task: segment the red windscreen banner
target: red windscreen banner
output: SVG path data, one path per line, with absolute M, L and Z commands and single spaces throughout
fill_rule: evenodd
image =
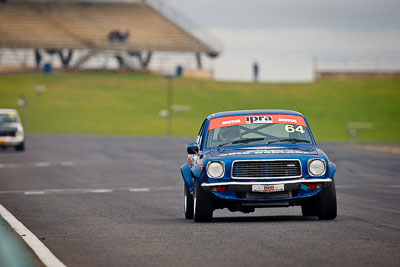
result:
M 222 117 L 211 119 L 209 126 L 209 130 L 224 127 L 236 125 L 253 124 L 265 124 L 269 123 L 288 124 L 299 125 L 307 127 L 304 119 L 302 116 L 292 115 L 285 115 L 275 114 L 271 115 L 265 114 L 259 115 L 244 115 L 234 116 Z

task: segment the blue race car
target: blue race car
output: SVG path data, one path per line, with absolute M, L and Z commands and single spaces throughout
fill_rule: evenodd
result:
M 337 217 L 337 207 L 334 177 L 336 166 L 321 149 L 318 149 L 310 128 L 304 116 L 298 112 L 286 110 L 247 110 L 216 113 L 209 116 L 204 120 L 195 142 L 187 145 L 188 160 L 180 167 L 184 182 L 184 211 L 186 219 L 193 219 L 197 222 L 206 222 L 212 220 L 214 210 L 226 208 L 232 212 L 239 211 L 246 213 L 254 212 L 256 208 L 301 206 L 303 216 L 316 216 L 323 220 L 330 220 Z

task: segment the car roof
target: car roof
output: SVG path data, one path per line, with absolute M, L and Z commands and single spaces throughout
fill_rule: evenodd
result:
M 14 109 L 0 109 L 0 113 L 6 114 L 9 113 L 14 113 L 18 112 Z
M 266 109 L 262 110 L 246 110 L 228 111 L 215 113 L 208 116 L 208 120 L 213 118 L 230 116 L 245 115 L 250 115 L 269 114 L 276 114 L 291 115 L 295 115 L 304 117 L 304 115 L 296 111 L 289 110 L 273 109 Z

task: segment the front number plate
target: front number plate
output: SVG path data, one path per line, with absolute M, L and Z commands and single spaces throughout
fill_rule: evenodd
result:
M 284 184 L 280 184 L 276 185 L 252 185 L 252 192 L 275 192 L 284 191 Z

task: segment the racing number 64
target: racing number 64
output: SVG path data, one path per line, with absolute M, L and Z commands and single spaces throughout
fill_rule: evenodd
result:
M 298 126 L 296 129 L 294 125 L 286 125 L 285 128 L 286 131 L 290 133 L 292 133 L 296 131 L 296 132 L 300 132 L 300 133 L 304 134 L 305 130 L 304 132 L 303 126 Z

